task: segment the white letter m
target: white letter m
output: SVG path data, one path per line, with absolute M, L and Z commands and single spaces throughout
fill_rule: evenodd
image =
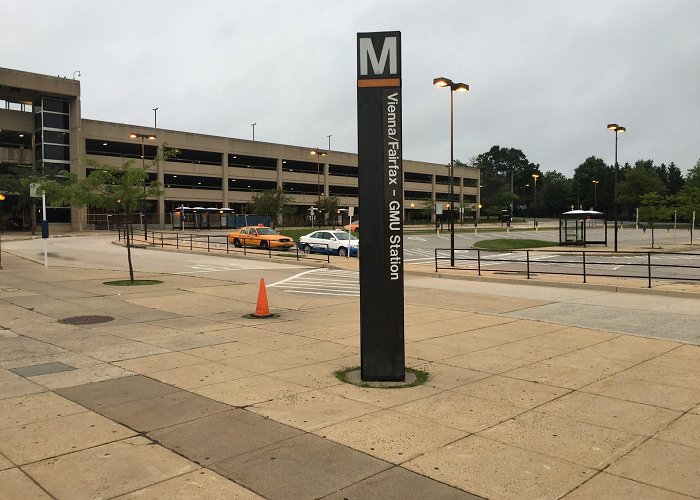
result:
M 378 60 L 371 38 L 360 38 L 360 75 L 369 75 L 367 61 L 370 60 L 374 75 L 384 75 L 387 59 L 389 60 L 389 74 L 396 74 L 398 70 L 397 65 L 397 37 L 385 37 L 380 57 Z

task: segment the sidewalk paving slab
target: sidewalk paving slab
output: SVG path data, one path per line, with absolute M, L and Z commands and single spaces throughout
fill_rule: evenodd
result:
M 109 498 L 123 494 L 197 470 L 199 466 L 143 437 L 134 437 L 45 460 L 24 466 L 22 470 L 31 477 L 43 488 L 56 498 L 84 499 Z
M 700 448 L 662 441 L 657 439 L 650 439 L 634 450 L 611 465 L 608 470 L 610 473 L 686 495 L 696 496 L 700 490 L 700 474 L 698 474 L 698 464 L 700 464 Z
M 177 500 L 198 499 L 256 500 L 260 500 L 264 498 L 208 469 L 200 469 L 147 487 L 115 498 L 120 500 L 159 499 Z
M 136 375 L 107 381 L 91 383 L 62 389 L 55 391 L 60 395 L 92 410 L 99 411 L 104 408 L 130 402 L 162 395 L 179 391 L 176 387 L 162 383 L 141 375 Z
M 571 490 L 593 475 L 595 471 L 580 465 L 543 454 L 484 438 L 477 435 L 472 435 L 445 447 L 439 448 L 416 458 L 404 465 L 408 469 L 482 497 L 488 498 L 511 499 L 557 498 Z
M 391 464 L 370 456 L 310 434 L 305 434 L 215 464 L 212 468 L 217 472 L 272 500 L 314 498 L 322 497 L 360 481 L 390 468 Z M 271 481 L 271 476 L 277 479 Z
M 136 434 L 131 430 L 92 412 L 83 412 L 49 419 L 0 430 L 0 452 L 18 465 L 22 465 L 75 451 L 84 449 L 130 437 Z
M 245 410 L 232 408 L 227 411 L 211 415 L 188 422 L 150 432 L 149 437 L 200 465 L 207 466 L 300 435 L 302 431 L 274 421 Z
M 233 498 L 255 498 L 264 490 L 285 499 L 285 481 L 295 488 L 324 487 L 320 477 L 328 454 L 341 458 L 328 475 L 347 496 L 380 491 L 383 498 L 411 498 L 405 491 L 462 498 L 475 494 L 490 498 L 594 498 L 606 483 L 611 491 L 671 498 L 697 494 L 697 432 L 700 415 L 700 346 L 610 332 L 615 318 L 599 329 L 568 325 L 569 317 L 521 317 L 567 299 L 572 307 L 605 305 L 618 297 L 608 290 L 507 285 L 519 298 L 484 280 L 465 288 L 459 280 L 420 279 L 425 288 L 406 285 L 407 365 L 430 372 L 427 384 L 406 389 L 377 391 L 343 384 L 332 375 L 334 370 L 359 365 L 358 297 L 311 300 L 272 287 L 268 296 L 280 318 L 258 321 L 241 317 L 254 309 L 258 283 L 228 283 L 211 276 L 157 275 L 166 283 L 143 291 L 102 285 L 120 272 L 43 267 L 10 255 L 0 295 L 0 407 L 0 432 L 9 437 L 4 444 L 19 461 L 39 459 L 18 469 L 0 452 L 0 473 L 8 472 L 8 484 L 37 484 L 55 498 L 85 498 L 126 495 L 135 498 L 223 492 Z M 78 314 L 114 312 L 116 321 L 87 327 L 60 325 L 56 320 L 65 306 L 86 306 Z M 647 309 L 664 318 L 679 313 L 668 296 L 653 302 L 640 293 L 640 300 L 624 295 L 625 310 Z M 20 377 L 7 369 L 60 362 L 76 370 Z M 20 297 L 53 297 L 47 310 L 33 311 L 10 303 Z M 64 437 L 49 432 L 82 421 L 97 423 L 90 433 L 75 424 Z M 383 467 L 353 476 L 353 464 L 378 463 Z M 126 429 L 127 435 L 105 443 L 104 429 Z M 229 479 L 201 467 L 216 467 L 226 463 Z M 35 429 L 47 437 L 36 445 L 27 433 Z M 694 316 L 690 299 L 684 298 L 685 315 Z M 304 464 L 291 459 L 297 451 L 309 459 Z M 341 499 L 333 489 L 318 494 Z M 69 450 L 62 444 L 74 434 Z M 242 487 L 244 477 L 254 491 Z M 204 306 L 211 301 L 214 315 Z
M 399 467 L 393 467 L 389 469 L 322 498 L 329 500 L 365 499 L 376 498 L 410 500 L 423 500 L 431 498 L 443 500 L 478 500 L 482 498 L 436 481 Z
M 564 500 L 594 500 L 606 498 L 617 499 L 639 499 L 662 500 L 690 500 L 692 497 L 676 493 L 614 475 L 602 472 L 591 479 L 564 497 Z
M 24 472 L 18 468 L 11 468 L 6 470 L 0 470 L 0 484 L 3 486 L 0 489 L 0 500 L 14 500 L 18 499 L 27 500 L 49 500 L 52 498 L 43 490 L 28 476 Z

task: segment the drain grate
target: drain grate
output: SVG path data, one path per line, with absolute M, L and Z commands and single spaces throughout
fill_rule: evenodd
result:
M 9 370 L 12 372 L 23 377 L 32 377 L 34 376 L 50 374 L 74 370 L 75 368 L 59 362 L 53 362 L 49 363 L 46 363 L 15 368 Z
M 115 320 L 112 316 L 90 315 L 86 315 L 84 316 L 77 316 L 65 318 L 58 320 L 59 323 L 73 325 L 90 325 L 104 323 Z

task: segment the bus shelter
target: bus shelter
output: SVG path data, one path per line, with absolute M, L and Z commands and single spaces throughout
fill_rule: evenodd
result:
M 209 229 L 228 228 L 234 226 L 229 224 L 229 215 L 235 215 L 234 211 L 230 208 L 202 207 L 189 207 L 179 206 L 172 212 L 173 228 L 178 229 Z
M 588 244 L 602 244 L 607 246 L 607 215 L 601 212 L 589 210 L 572 210 L 561 214 L 559 221 L 559 244 L 564 246 L 567 245 L 576 245 L 585 246 Z

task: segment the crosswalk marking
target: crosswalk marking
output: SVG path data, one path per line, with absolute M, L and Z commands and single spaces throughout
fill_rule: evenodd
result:
M 344 296 L 359 297 L 359 273 L 354 271 L 333 270 L 325 268 L 308 270 L 269 285 L 268 287 L 280 288 L 289 293 L 338 296 Z

